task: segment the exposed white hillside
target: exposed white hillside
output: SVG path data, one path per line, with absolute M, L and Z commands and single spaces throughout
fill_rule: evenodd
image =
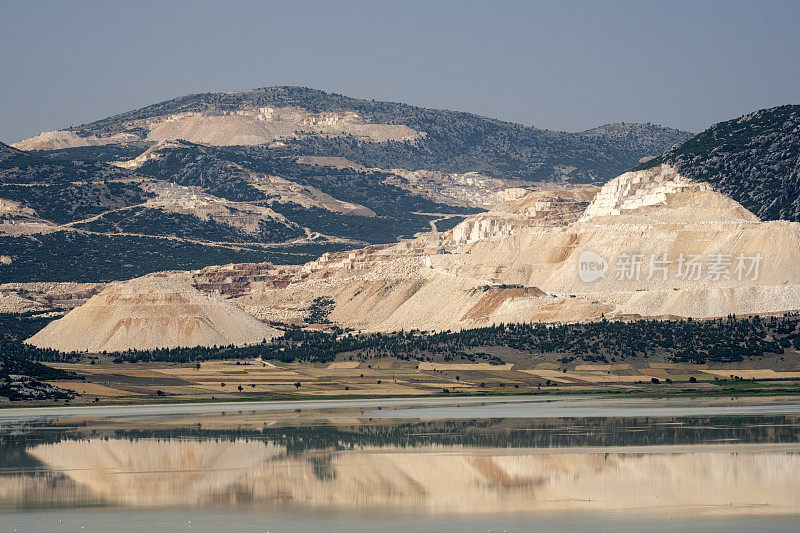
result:
M 516 230 L 530 226 L 564 225 L 576 221 L 597 192 L 597 187 L 587 185 L 566 187 L 554 189 L 544 187 L 538 190 L 530 190 L 518 188 L 505 189 L 495 194 L 492 199 L 493 207 L 488 213 L 471 216 L 455 227 L 449 235 L 455 245 L 463 245 L 494 237 L 507 235 Z
M 488 208 L 503 200 L 503 192 L 513 188 L 518 187 L 521 183 L 503 179 L 490 177 L 476 172 L 458 173 L 449 173 L 436 171 L 422 170 L 391 169 L 384 171 L 392 174 L 385 182 L 422 196 L 436 202 L 460 206 Z
M 456 226 L 452 231 L 452 236 L 455 243 L 462 244 L 467 244 L 488 238 L 506 235 L 510 234 L 515 228 L 520 227 L 512 220 L 503 218 L 491 217 L 471 217 Z
M 39 311 L 48 311 L 73 308 L 84 303 L 90 298 L 102 290 L 104 283 L 45 282 L 29 282 L 27 283 L 8 283 L 0 284 L 0 312 L 17 313 L 34 310 Z
M 264 144 L 277 139 L 298 137 L 307 134 L 323 134 L 332 136 L 351 135 L 362 140 L 375 142 L 398 141 L 412 141 L 423 134 L 401 125 L 364 123 L 360 116 L 353 112 L 333 112 L 313 113 L 304 109 L 292 107 L 281 108 L 271 107 L 262 107 L 227 112 L 181 113 L 131 122 L 131 127 L 146 127 L 149 131 L 146 139 L 159 141 L 182 139 L 201 144 L 220 145 L 251 145 Z

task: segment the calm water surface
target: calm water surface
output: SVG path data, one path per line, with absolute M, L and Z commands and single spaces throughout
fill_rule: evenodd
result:
M 800 401 L 611 400 L 594 398 L 508 398 L 420 399 L 35 409 L 0 410 L 0 531 L 375 531 L 549 531 L 671 531 L 750 530 L 797 531 L 800 525 Z

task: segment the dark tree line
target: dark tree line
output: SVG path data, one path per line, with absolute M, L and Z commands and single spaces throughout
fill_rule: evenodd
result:
M 286 362 L 300 361 L 322 363 L 332 361 L 341 354 L 359 361 L 379 357 L 394 357 L 406 360 L 468 360 L 503 364 L 501 357 L 487 352 L 499 347 L 534 356 L 557 353 L 564 364 L 576 359 L 598 362 L 613 362 L 632 357 L 664 357 L 675 362 L 710 363 L 728 363 L 769 354 L 782 354 L 789 349 L 788 357 L 797 357 L 795 350 L 800 350 L 800 314 L 792 313 L 779 316 L 728 317 L 714 320 L 671 320 L 603 321 L 588 323 L 551 324 L 532 323 L 506 324 L 458 331 L 426 332 L 415 330 L 386 333 L 360 333 L 331 326 L 327 331 L 309 330 L 294 326 L 285 327 L 284 335 L 271 341 L 243 347 L 226 346 L 132 350 L 116 353 L 115 362 L 163 361 L 183 363 L 219 359 L 256 358 Z M 0 354 L 27 361 L 76 361 L 82 355 L 38 348 L 22 343 L 54 318 L 30 314 L 0 314 Z M 325 322 L 331 306 L 329 300 L 321 297 L 314 302 L 313 313 L 317 322 Z
M 562 354 L 565 362 L 578 358 L 589 361 L 610 362 L 634 356 L 664 356 L 676 362 L 725 363 L 741 361 L 745 358 L 784 353 L 785 349 L 800 349 L 800 314 L 787 314 L 782 316 L 760 317 L 734 317 L 706 321 L 684 320 L 642 320 L 627 322 L 603 320 L 599 322 L 567 324 L 508 324 L 451 332 L 430 333 L 413 330 L 390 333 L 358 333 L 334 327 L 329 331 L 309 331 L 294 327 L 288 328 L 283 337 L 247 347 L 201 347 L 122 352 L 117 355 L 115 362 L 160 361 L 184 362 L 218 359 L 261 357 L 265 360 L 319 362 L 331 362 L 340 354 L 348 354 L 359 359 L 388 356 L 404 359 L 429 360 L 433 357 L 475 359 L 501 364 L 501 358 L 478 350 L 482 348 L 504 347 L 533 355 L 553 353 Z

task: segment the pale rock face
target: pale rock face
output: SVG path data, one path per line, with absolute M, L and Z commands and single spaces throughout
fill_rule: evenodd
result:
M 91 297 L 101 291 L 105 285 L 102 283 L 48 282 L 28 282 L 26 283 L 8 283 L 0 284 L 0 312 L 9 313 L 19 313 L 29 311 L 43 311 L 60 312 L 64 309 L 71 309 L 83 304 Z
M 36 212 L 32 209 L 26 207 L 16 201 L 2 198 L 0 198 L 0 215 L 35 216 Z
M 678 174 L 674 168 L 668 165 L 662 165 L 651 169 L 625 173 L 613 179 L 604 185 L 587 209 L 581 220 L 587 220 L 596 216 L 617 215 L 624 211 L 634 210 L 642 207 L 665 204 L 667 196 L 686 191 L 698 192 L 712 189 L 708 184 L 695 182 Z
M 573 186 L 561 189 L 554 189 L 544 186 L 535 190 L 512 188 L 501 191 L 494 196 L 492 209 L 485 214 L 480 214 L 469 217 L 453 229 L 448 236 L 455 244 L 464 245 L 490 238 L 504 236 L 529 226 L 557 226 L 575 222 L 597 192 L 597 188 L 593 186 Z
M 469 207 L 490 208 L 499 202 L 507 201 L 514 190 L 519 194 L 524 194 L 525 189 L 519 188 L 520 182 L 486 176 L 476 172 L 460 173 L 449 173 L 436 171 L 424 170 L 390 169 L 384 171 L 393 174 L 383 181 L 389 184 L 402 188 L 436 202 L 452 205 Z
M 335 136 L 350 134 L 362 140 L 374 142 L 399 141 L 412 141 L 424 135 L 405 126 L 397 125 L 364 123 L 356 112 L 335 112 L 313 113 L 304 109 L 291 107 L 283 108 L 263 107 L 226 112 L 200 113 L 181 113 L 132 122 L 131 127 L 145 127 L 149 129 L 147 139 L 156 141 L 182 139 L 201 144 L 220 145 L 251 145 L 264 144 L 278 139 L 295 137 L 310 134 L 324 134 Z
M 454 241 L 459 244 L 468 244 L 491 237 L 506 235 L 510 234 L 513 230 L 515 226 L 511 221 L 488 217 L 486 218 L 471 218 L 461 223 L 454 228 L 452 232 L 452 236 Z
M 180 279 L 148 276 L 124 282 L 110 284 L 101 292 L 62 318 L 51 323 L 27 341 L 35 346 L 53 348 L 66 352 L 75 351 L 99 352 L 176 347 L 239 345 L 253 344 L 276 337 L 280 333 L 255 319 L 231 303 L 216 296 L 201 293 Z

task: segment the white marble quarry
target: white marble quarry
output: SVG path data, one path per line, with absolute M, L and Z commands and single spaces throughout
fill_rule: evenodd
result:
M 661 205 L 665 204 L 669 195 L 685 191 L 702 191 L 711 189 L 710 184 L 697 182 L 682 176 L 671 165 L 662 165 L 651 169 L 625 173 L 613 179 L 604 185 L 587 208 L 580 220 L 584 221 L 599 216 L 619 215 L 624 211 L 648 206 Z

